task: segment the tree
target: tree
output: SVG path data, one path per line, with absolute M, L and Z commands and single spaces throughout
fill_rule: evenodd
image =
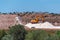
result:
M 25 30 L 23 25 L 18 25 L 20 24 L 10 27 L 9 34 L 13 36 L 14 38 L 12 39 L 17 40 L 24 40 L 25 38 L 26 30 Z

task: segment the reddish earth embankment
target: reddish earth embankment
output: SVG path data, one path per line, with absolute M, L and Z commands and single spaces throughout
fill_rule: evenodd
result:
M 7 14 L 3 15 L 5 14 L 0 14 L 0 29 L 8 29 L 8 27 L 14 25 L 15 23 L 15 19 L 16 15 Z

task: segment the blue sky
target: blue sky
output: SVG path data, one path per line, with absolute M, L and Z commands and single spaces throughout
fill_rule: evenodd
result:
M 30 11 L 36 11 L 49 12 L 60 13 L 60 0 L 0 0 L 0 12 L 12 12 L 16 11 L 17 12 Z

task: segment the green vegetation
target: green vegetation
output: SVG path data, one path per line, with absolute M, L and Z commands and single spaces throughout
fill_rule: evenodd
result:
M 11 35 L 6 35 L 1 39 L 4 40 L 13 40 L 13 36 Z
M 46 40 L 48 37 L 48 35 L 45 31 L 41 30 L 33 30 L 29 32 L 28 33 L 26 36 L 25 40 Z
M 27 30 L 25 30 L 23 25 L 17 25 L 10 27 L 8 33 L 7 31 L 6 36 L 5 34 L 2 38 L 2 40 L 24 40 L 25 39 L 26 31 Z
M 25 30 L 23 25 L 18 25 L 20 24 L 13 26 L 9 28 L 8 32 L 4 31 L 5 30 L 0 30 L 0 40 L 60 40 L 60 29 L 59 31 L 55 31 L 51 32 L 53 31 L 40 30 L 35 30 L 31 29 L 33 30 L 27 31 Z
M 25 38 L 26 31 L 25 30 L 23 25 L 14 25 L 16 26 L 12 26 L 9 31 L 9 34 L 13 36 L 14 38 L 12 39 L 17 40 L 24 40 Z
M 6 32 L 4 30 L 0 30 L 0 40 L 1 40 L 4 35 L 6 35 Z
M 25 40 L 60 40 L 60 36 L 58 35 L 60 35 L 60 31 L 55 32 L 54 34 L 50 33 L 46 32 L 48 31 L 42 30 L 33 30 L 29 32 L 28 32 L 27 36 L 26 34 Z

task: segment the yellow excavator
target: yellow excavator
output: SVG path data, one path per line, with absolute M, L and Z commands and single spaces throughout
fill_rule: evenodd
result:
M 33 19 L 32 18 L 31 23 L 38 23 L 40 18 L 42 21 L 43 23 L 44 21 L 44 16 L 42 15 L 39 16 L 35 16 L 35 19 Z

